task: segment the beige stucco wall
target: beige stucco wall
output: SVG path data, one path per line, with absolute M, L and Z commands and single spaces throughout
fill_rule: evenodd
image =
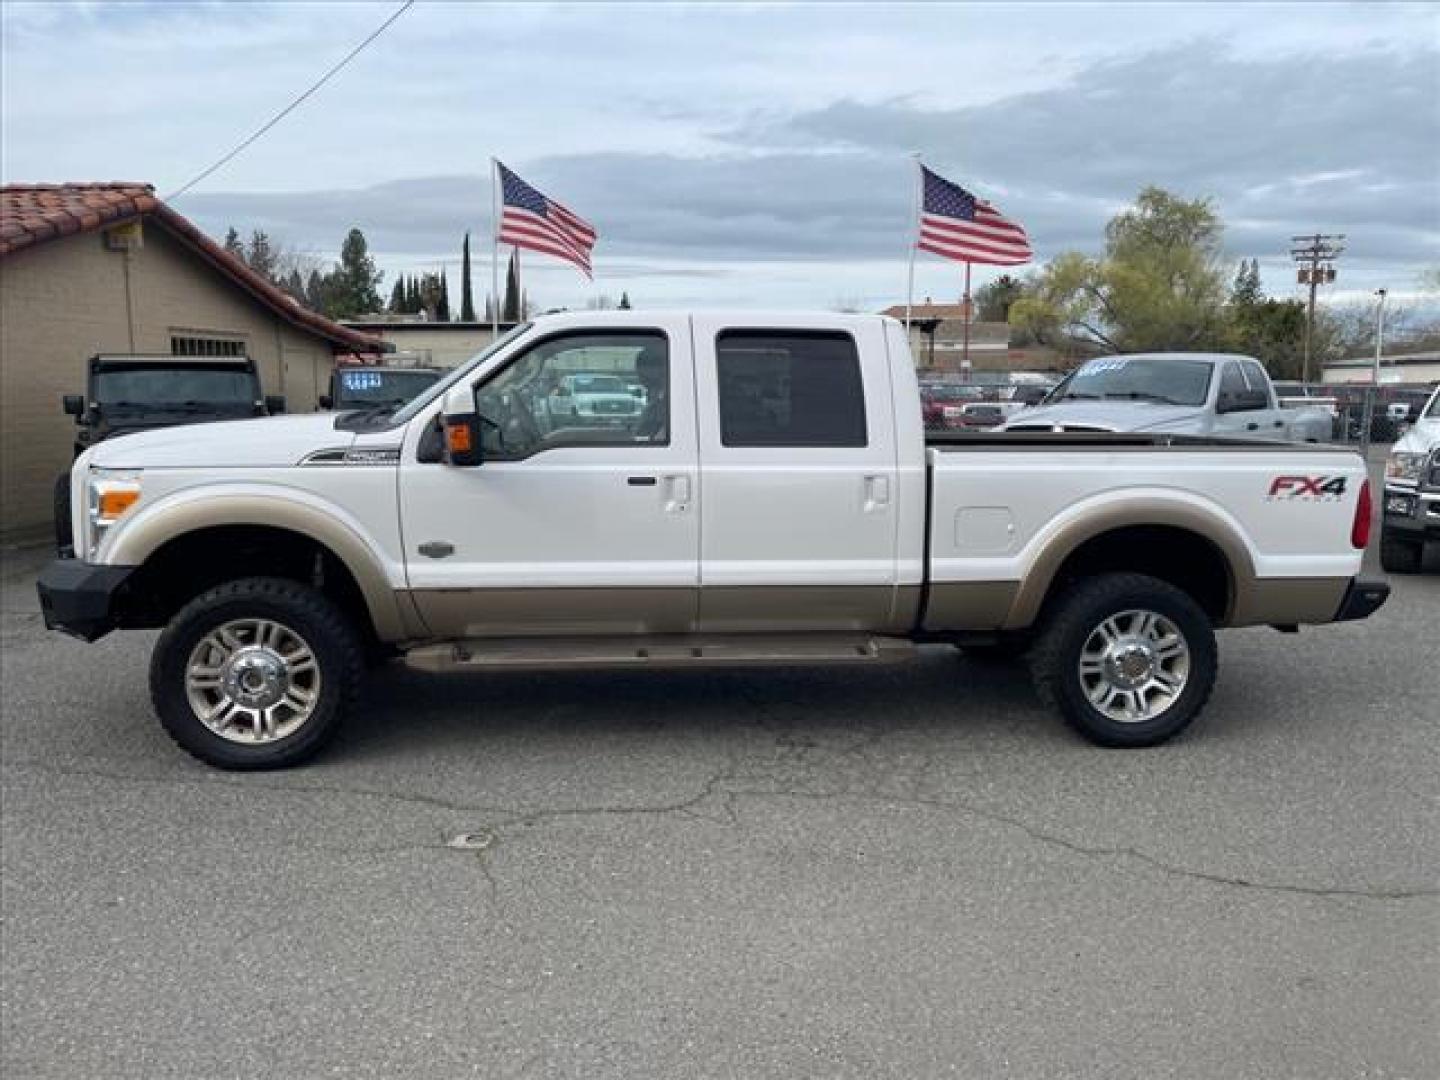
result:
M 84 392 L 86 358 L 96 353 L 170 353 L 172 332 L 242 336 L 260 372 L 265 394 L 284 394 L 290 411 L 312 411 L 327 384 L 333 360 L 329 344 L 281 319 L 159 227 L 146 222 L 141 249 L 128 253 L 108 250 L 100 231 L 53 240 L 0 259 L 0 537 L 9 540 L 46 534 L 51 524 L 53 480 L 72 460 L 74 421 L 61 411 L 61 395 Z
M 349 325 L 381 339 L 392 343 L 397 351 L 411 356 L 392 359 L 397 363 L 416 363 L 428 366 L 451 368 L 465 362 L 488 345 L 494 339 L 490 329 L 469 328 L 439 329 L 433 324 L 417 323 L 401 327 L 377 328 L 357 322 Z

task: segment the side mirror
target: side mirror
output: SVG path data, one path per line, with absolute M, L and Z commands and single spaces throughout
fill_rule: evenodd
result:
M 483 462 L 481 420 L 476 407 L 474 391 L 470 385 L 463 383 L 452 388 L 445 394 L 442 413 L 446 462 L 456 466 L 478 466 Z
M 62 397 L 62 406 L 65 414 L 74 416 L 78 418 L 84 413 L 84 399 L 82 395 L 67 394 Z
M 265 410 L 268 414 L 273 415 L 283 414 L 286 410 L 286 399 L 282 396 L 274 395 L 264 397 Z
M 318 402 L 320 409 L 325 410 L 331 410 L 334 406 L 333 398 L 329 395 L 319 395 Z

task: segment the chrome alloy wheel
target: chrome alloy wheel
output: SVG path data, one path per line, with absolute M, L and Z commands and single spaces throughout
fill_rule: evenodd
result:
M 1108 718 L 1119 723 L 1138 723 L 1155 719 L 1172 707 L 1182 694 L 1190 675 L 1190 648 L 1181 630 L 1173 621 L 1153 611 L 1127 610 L 1106 618 L 1088 635 L 1078 663 L 1079 681 L 1091 705 Z
M 321 677 L 316 657 L 307 642 L 292 629 L 272 620 L 252 618 L 229 621 L 205 635 L 193 649 L 186 666 L 185 682 L 188 701 L 195 714 L 212 733 L 231 741 L 253 745 L 274 742 L 294 734 L 312 715 L 320 699 Z

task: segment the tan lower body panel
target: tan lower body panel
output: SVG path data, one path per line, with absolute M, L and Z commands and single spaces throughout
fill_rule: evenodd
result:
M 681 634 L 695 631 L 699 590 L 687 588 L 523 588 L 467 589 L 415 590 L 410 594 L 431 635 L 444 638 L 465 638 L 530 636 Z
M 894 586 L 736 586 L 701 589 L 699 630 L 709 633 L 785 633 L 863 631 L 908 631 L 913 623 L 913 610 L 918 598 L 918 587 L 901 587 L 899 599 Z
M 998 629 L 1004 625 L 1015 601 L 1019 586 L 1017 581 L 972 581 L 964 582 L 932 583 L 924 621 L 924 629 L 933 633 L 968 630 L 985 630 Z
M 572 588 L 415 590 L 407 594 L 431 635 L 447 639 L 525 636 L 593 636 L 690 634 L 698 632 L 721 634 L 836 632 L 906 632 L 912 627 L 919 596 L 919 586 L 755 586 L 705 589 L 665 588 Z
M 1311 624 L 1331 622 L 1337 613 L 1351 579 L 1345 578 L 1278 578 L 1256 579 L 1238 584 L 1230 616 L 1226 621 L 1225 626 Z

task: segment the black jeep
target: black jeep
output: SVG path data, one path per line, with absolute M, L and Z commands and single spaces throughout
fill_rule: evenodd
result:
M 164 355 L 103 355 L 91 356 L 87 366 L 86 394 L 63 396 L 63 412 L 75 417 L 77 428 L 73 448 L 75 458 L 95 444 L 113 437 L 151 429 L 219 420 L 246 418 L 282 413 L 285 409 L 284 397 L 263 395 L 256 364 L 248 357 L 205 358 Z M 55 487 L 55 519 L 58 545 L 62 550 L 72 545 L 69 505 L 69 471 L 58 477 Z

